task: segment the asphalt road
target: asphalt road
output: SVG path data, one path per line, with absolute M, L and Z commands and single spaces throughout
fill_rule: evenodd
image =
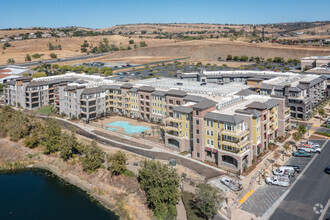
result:
M 48 64 L 64 62 L 72 61 L 77 60 L 82 60 L 86 59 L 99 57 L 111 54 L 112 52 L 108 53 L 97 54 L 87 55 L 71 57 L 62 58 L 56 59 L 52 59 L 39 61 L 35 61 L 20 63 L 16 63 L 13 65 L 18 66 L 26 66 L 24 67 L 39 65 L 44 64 Z M 0 70 L 1 68 L 5 68 L 8 66 L 6 65 L 0 65 Z
M 266 211 L 285 193 L 288 188 L 284 187 L 264 185 L 260 187 L 242 204 L 240 208 L 245 211 L 255 214 L 257 216 L 263 216 Z M 318 155 L 313 153 L 312 158 L 298 157 L 291 157 L 286 163 L 286 165 L 295 165 L 299 166 L 302 172 L 309 163 L 313 157 Z M 294 178 L 290 178 L 290 185 L 294 182 L 299 175 L 300 174 L 296 174 Z M 321 147 L 324 141 L 314 141 L 319 143 Z M 267 168 L 271 169 L 271 165 Z
M 323 127 L 319 127 L 317 130 L 317 132 L 325 132 L 329 134 L 330 134 L 330 129 Z
M 330 164 L 330 141 L 324 147 L 322 151 L 307 169 L 303 175 L 294 186 L 281 203 L 270 218 L 272 220 L 283 219 L 294 220 L 305 219 L 311 220 L 315 220 L 319 219 L 321 213 L 319 211 L 321 206 L 325 207 L 327 203 L 330 198 L 330 175 L 324 173 L 324 168 Z M 329 216 L 325 216 L 326 219 Z

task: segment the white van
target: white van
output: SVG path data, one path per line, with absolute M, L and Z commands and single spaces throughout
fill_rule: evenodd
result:
M 294 177 L 295 171 L 293 167 L 281 166 L 283 167 L 280 167 L 277 169 L 273 171 L 273 174 L 277 176 L 285 176 Z

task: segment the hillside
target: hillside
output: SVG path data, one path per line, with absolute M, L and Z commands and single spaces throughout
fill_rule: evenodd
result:
M 88 44 L 87 52 L 107 38 L 110 45 L 114 45 L 121 50 L 130 49 L 123 51 L 117 51 L 109 56 L 96 59 L 89 59 L 88 61 L 99 60 L 109 62 L 116 60 L 126 60 L 131 63 L 143 63 L 181 57 L 191 57 L 191 61 L 216 62 L 219 57 L 225 58 L 229 54 L 234 55 L 258 56 L 266 58 L 278 56 L 286 58 L 300 58 L 312 55 L 330 55 L 330 45 L 324 45 L 324 39 L 330 39 L 330 21 L 323 22 L 306 22 L 271 24 L 249 25 L 215 24 L 135 24 L 119 25 L 104 29 L 94 29 L 78 27 L 69 27 L 43 30 L 35 29 L 0 30 L 0 38 L 10 37 L 9 42 L 10 46 L 4 49 L 4 43 L 1 43 L 0 65 L 5 64 L 9 58 L 14 58 L 16 63 L 25 61 L 26 54 L 44 54 L 41 58 L 31 59 L 36 60 L 50 59 L 51 52 L 57 54 L 57 58 L 76 56 L 86 54 L 81 51 L 81 46 L 86 40 Z M 55 37 L 45 38 L 27 39 L 25 34 L 38 32 L 53 33 Z M 49 42 L 53 45 L 61 45 L 62 50 L 49 50 Z M 24 40 L 14 40 L 14 36 L 24 36 Z M 148 47 L 140 47 L 141 40 L 146 43 Z M 135 41 L 130 45 L 129 40 Z M 264 38 L 261 30 L 264 30 Z

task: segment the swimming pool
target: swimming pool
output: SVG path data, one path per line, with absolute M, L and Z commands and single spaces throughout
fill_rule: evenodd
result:
M 140 133 L 146 131 L 150 129 L 149 127 L 142 126 L 138 126 L 130 125 L 130 123 L 126 121 L 114 121 L 116 122 L 108 123 L 107 126 L 121 127 L 126 131 L 124 132 L 132 134 L 135 133 Z M 108 128 L 108 130 L 113 130 L 113 128 Z

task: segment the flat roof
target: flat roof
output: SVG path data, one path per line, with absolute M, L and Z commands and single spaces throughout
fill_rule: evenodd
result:
M 201 83 L 196 81 L 188 81 L 181 79 L 168 78 L 164 77 L 159 79 L 155 78 L 141 80 L 133 81 L 132 84 L 137 85 L 145 85 L 155 87 L 156 90 L 162 90 L 166 91 L 170 90 L 174 90 L 174 89 L 183 91 L 187 93 L 199 96 L 203 94 L 208 95 L 224 96 L 229 94 L 238 93 L 240 90 L 250 88 L 242 82 L 235 82 L 222 85 L 208 84 L 201 86 Z

